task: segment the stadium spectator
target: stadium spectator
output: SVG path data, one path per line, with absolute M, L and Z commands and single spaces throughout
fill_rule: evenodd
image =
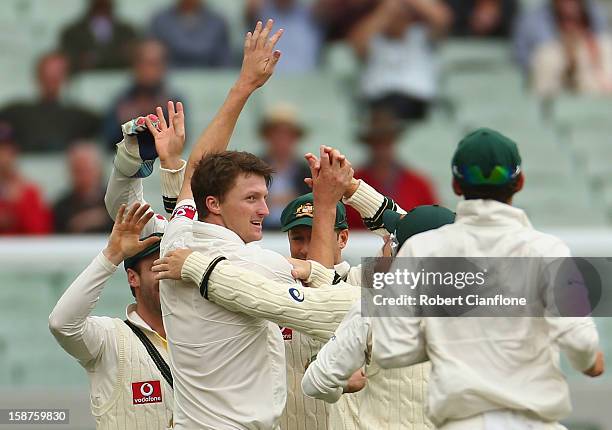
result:
M 130 56 L 136 37 L 136 32 L 131 26 L 118 20 L 113 13 L 113 0 L 90 0 L 89 6 L 82 17 L 62 30 L 60 41 L 61 50 L 69 57 L 73 73 L 85 70 L 100 69 L 118 69 L 127 68 L 130 63 Z
M 263 224 L 265 229 L 278 231 L 281 226 L 281 214 L 286 205 L 295 198 L 310 191 L 304 182 L 304 178 L 310 177 L 310 171 L 304 159 L 296 154 L 297 148 L 300 140 L 304 135 L 305 131 L 298 118 L 294 107 L 286 104 L 278 104 L 270 109 L 265 115 L 260 125 L 259 133 L 265 144 L 265 153 L 262 158 L 275 170 L 274 179 L 270 187 L 267 202 L 270 213 Z
M 81 107 L 65 103 L 61 99 L 61 93 L 68 77 L 68 64 L 66 58 L 60 53 L 50 53 L 41 57 L 36 68 L 36 75 L 38 87 L 38 95 L 36 99 L 29 101 L 23 100 L 12 102 L 0 110 L 0 118 L 10 123 L 14 129 L 19 149 L 25 152 L 47 152 L 64 150 L 72 142 L 77 139 L 95 137 L 99 131 L 99 118 L 93 113 Z
M 499 38 L 510 38 L 515 17 L 520 5 L 517 0 L 445 0 L 446 4 L 451 8 L 453 15 L 452 35 L 458 37 Z
M 319 17 L 324 28 L 325 38 L 325 42 L 333 42 L 345 40 L 360 21 L 365 18 L 375 10 L 379 0 L 318 0 L 316 4 L 316 13 Z
M 582 21 L 587 21 L 590 34 L 599 36 L 608 30 L 607 18 L 604 8 L 594 0 L 547 0 L 544 4 L 534 9 L 524 11 L 517 22 L 514 37 L 514 49 L 516 59 L 527 77 L 531 68 L 532 59 L 535 51 L 544 44 L 551 41 L 558 40 L 560 32 L 559 26 L 561 22 L 572 25 L 578 24 L 570 16 L 575 14 L 571 11 L 579 7 L 582 11 Z M 564 17 L 560 16 L 560 12 Z
M 276 71 L 281 72 L 300 73 L 313 71 L 318 65 L 323 36 L 323 32 L 312 5 L 306 5 L 297 0 L 248 0 L 246 6 L 246 16 L 249 26 L 258 20 L 264 22 L 268 19 L 274 19 L 274 25 L 285 30 L 284 35 L 277 45 L 277 49 L 282 52 L 283 58 L 277 66 Z
M 165 109 L 168 100 L 181 100 L 175 95 L 170 93 L 165 84 L 166 70 L 166 55 L 165 48 L 158 42 L 152 39 L 147 39 L 139 43 L 135 53 L 133 67 L 133 83 L 119 95 L 107 114 L 104 124 L 104 138 L 108 148 L 114 152 L 116 144 L 123 139 L 120 125 L 135 117 L 144 116 L 151 112 L 155 112 L 157 106 L 164 106 L 164 114 L 168 115 Z
M 67 157 L 68 168 L 71 178 L 71 189 L 64 194 L 55 204 L 53 209 L 55 232 L 62 234 L 107 233 L 112 230 L 113 223 L 108 214 L 104 203 L 105 185 L 102 173 L 102 160 L 98 149 L 94 143 L 79 142 L 70 148 Z
M 151 27 L 152 35 L 166 47 L 171 65 L 177 67 L 223 67 L 230 66 L 232 60 L 228 27 L 223 17 L 212 10 L 207 4 L 197 0 L 178 0 L 177 4 L 161 11 L 154 17 Z
M 390 112 L 382 110 L 373 111 L 368 126 L 359 136 L 360 140 L 367 145 L 370 154 L 369 160 L 365 166 L 355 171 L 355 178 L 362 179 L 381 193 L 391 198 L 402 208 L 407 211 L 421 205 L 431 205 L 437 203 L 437 197 L 433 186 L 428 178 L 400 164 L 395 153 L 395 148 L 403 130 L 403 124 L 396 119 Z M 358 213 L 351 208 L 348 208 L 348 220 L 350 228 L 365 228 Z
M 425 117 L 432 101 L 437 93 L 437 84 L 438 70 L 434 48 L 436 43 L 448 30 L 451 20 L 451 14 L 448 8 L 438 0 L 384 0 L 370 16 L 359 23 L 351 34 L 351 42 L 364 67 L 361 83 L 361 91 L 369 106 L 374 109 L 382 108 L 391 110 L 400 118 L 408 120 L 419 120 Z
M 554 5 L 554 12 L 558 34 L 555 38 L 541 44 L 534 49 L 531 60 L 530 69 L 533 88 L 538 95 L 546 98 L 554 96 L 563 90 L 586 94 L 595 94 L 612 93 L 612 39 L 607 32 L 596 32 L 585 1 L 577 0 L 555 0 Z
M 27 181 L 19 172 L 17 160 L 18 154 L 18 148 L 12 128 L 8 123 L 2 122 L 0 126 L 0 236 L 13 235 L 23 235 L 46 234 L 50 233 L 52 224 L 51 213 L 43 200 L 41 192 L 37 186 Z

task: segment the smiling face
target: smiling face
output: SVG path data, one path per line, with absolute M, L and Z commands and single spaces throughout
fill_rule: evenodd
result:
M 235 232 L 246 243 L 257 241 L 262 239 L 262 226 L 264 218 L 269 215 L 269 211 L 266 202 L 268 191 L 265 178 L 259 175 L 242 173 L 238 175 L 232 187 L 226 194 L 221 201 L 215 198 L 216 201 L 211 208 L 211 212 L 218 211 L 225 227 Z

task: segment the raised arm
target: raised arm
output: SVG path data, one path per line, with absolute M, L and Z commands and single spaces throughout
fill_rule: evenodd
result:
M 105 204 L 110 217 L 114 220 L 120 207 L 124 204 L 130 206 L 135 203 L 145 204 L 143 192 L 142 178 L 147 177 L 152 173 L 154 161 L 157 157 L 153 137 L 147 130 L 144 117 L 139 117 L 124 123 L 121 127 L 123 138 L 116 146 L 116 152 L 113 162 L 113 169 L 107 187 L 105 198 Z M 158 122 L 157 118 L 152 114 L 151 119 L 156 127 Z
M 148 177 L 152 173 L 155 160 L 159 157 L 161 165 L 160 174 L 162 193 L 162 198 L 166 212 L 171 213 L 174 208 L 182 183 L 186 163 L 180 159 L 185 140 L 183 135 L 181 139 L 171 142 L 157 142 L 148 129 L 145 117 L 140 117 L 124 123 L 121 128 L 124 138 L 117 146 L 117 150 L 113 165 L 113 170 L 109 179 L 105 196 L 105 204 L 110 217 L 114 219 L 121 205 L 131 206 L 136 203 L 145 204 L 143 189 L 143 178 Z M 143 235 L 147 236 L 154 232 L 163 232 L 167 222 L 162 216 L 153 216 L 143 230 Z M 151 114 L 147 117 L 155 129 L 159 126 L 159 118 L 155 115 Z
M 315 210 L 313 221 L 311 245 L 308 254 L 308 259 L 316 261 L 330 269 L 334 264 L 334 248 L 336 237 L 334 229 L 337 203 L 342 197 L 345 190 L 351 182 L 354 173 L 350 163 L 339 152 L 328 147 L 321 147 L 320 154 L 320 160 L 316 161 L 310 153 L 306 157 L 311 167 L 313 195 L 313 203 Z
M 103 350 L 109 330 L 105 325 L 105 318 L 89 317 L 101 294 L 105 284 L 116 270 L 118 265 L 128 256 L 135 254 L 159 240 L 156 236 L 140 242 L 139 237 L 144 227 L 154 214 L 148 211 L 149 205 L 140 206 L 137 202 L 126 214 L 125 204 L 121 206 L 118 212 L 113 229 L 106 247 L 80 275 L 64 293 L 49 316 L 49 326 L 50 330 L 62 348 L 79 361 L 82 366 L 93 369 Z
M 275 48 L 276 44 L 282 35 L 283 29 L 279 30 L 270 37 L 272 31 L 273 21 L 269 19 L 265 26 L 258 22 L 253 32 L 248 32 L 245 38 L 244 47 L 243 63 L 238 79 L 230 90 L 226 99 L 214 118 L 198 139 L 193 148 L 187 164 L 185 174 L 178 201 L 192 198 L 191 187 L 191 178 L 196 165 L 205 155 L 226 150 L 240 114 L 250 96 L 270 78 L 281 55 Z M 178 130 L 181 126 L 174 121 L 184 121 L 182 115 L 170 115 L 170 125 L 164 129 L 164 121 L 161 125 L 161 133 L 151 126 L 150 130 L 157 139 L 159 135 L 172 127 Z

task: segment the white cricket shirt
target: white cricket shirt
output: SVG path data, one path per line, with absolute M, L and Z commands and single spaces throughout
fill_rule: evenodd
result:
M 473 416 L 494 410 L 507 409 L 524 412 L 543 421 L 557 421 L 569 415 L 571 408 L 568 386 L 559 366 L 559 350 L 563 351 L 575 369 L 582 371 L 593 365 L 598 347 L 598 333 L 591 318 L 464 318 L 372 318 L 373 359 L 386 368 L 402 367 L 422 358 L 426 353 L 433 365 L 429 382 L 428 415 L 436 425 Z M 525 213 L 517 208 L 491 200 L 471 200 L 458 203 L 455 223 L 411 237 L 399 251 L 398 257 L 570 257 L 569 248 L 558 238 L 536 231 L 531 225 Z
M 285 353 L 282 335 L 278 326 L 265 320 L 229 311 L 201 297 L 199 289 L 182 281 L 162 281 L 160 287 L 161 305 L 169 348 L 175 391 L 175 429 L 276 429 L 286 401 L 286 384 Z M 162 241 L 162 255 L 175 248 L 187 247 L 210 256 L 224 255 L 232 264 L 252 270 L 277 282 L 296 283 L 291 275 L 291 266 L 283 256 L 254 244 L 245 244 L 235 232 L 217 225 L 195 221 L 195 201 L 185 200 L 178 204 Z

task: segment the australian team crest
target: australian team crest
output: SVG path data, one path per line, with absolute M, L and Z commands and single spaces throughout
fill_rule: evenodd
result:
M 313 218 L 314 212 L 314 208 L 312 203 L 308 202 L 297 207 L 295 211 L 295 216 L 296 218 L 300 218 L 305 216 L 308 217 Z

